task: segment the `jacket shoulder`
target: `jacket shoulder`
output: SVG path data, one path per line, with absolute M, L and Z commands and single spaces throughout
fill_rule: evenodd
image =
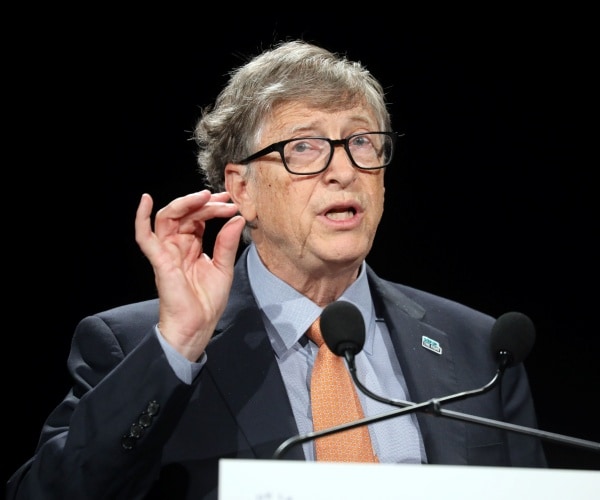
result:
M 89 334 L 93 332 L 111 332 L 125 351 L 129 350 L 151 332 L 158 322 L 159 314 L 159 302 L 157 298 L 123 305 L 108 309 L 86 316 L 78 323 L 75 333 L 75 339 L 89 338 Z

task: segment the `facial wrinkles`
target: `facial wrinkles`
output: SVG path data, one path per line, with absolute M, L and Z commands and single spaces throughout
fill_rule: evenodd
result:
M 344 248 L 342 243 L 330 239 L 331 235 L 318 219 L 331 204 L 355 200 L 364 208 L 362 227 L 347 233 L 341 232 L 342 237 L 355 238 L 361 252 L 370 246 L 381 213 L 380 200 L 382 196 L 382 181 L 377 174 L 355 170 L 343 149 L 338 147 L 328 170 L 314 176 L 292 176 L 281 165 L 265 162 L 261 164 L 256 187 L 258 217 L 260 228 L 258 237 L 262 247 L 263 258 L 267 258 L 276 266 L 285 266 L 284 261 L 299 269 L 303 261 L 305 271 L 309 271 L 306 266 L 319 266 L 323 264 L 322 259 L 340 258 L 345 252 L 347 260 L 352 258 L 351 245 Z M 368 129 L 372 119 L 367 120 L 368 113 L 360 108 L 332 113 L 324 113 L 294 104 L 280 107 L 272 116 L 271 125 L 265 128 L 264 144 L 299 135 L 320 135 L 341 138 L 360 129 Z M 316 258 L 309 264 L 310 255 Z
M 315 219 L 310 202 L 311 196 L 306 196 L 302 207 L 299 212 L 298 219 L 298 223 L 295 230 L 296 238 L 299 244 L 298 251 L 298 258 L 301 259 L 305 256 L 306 250 L 308 243 L 309 237 L 312 231 L 312 227 L 315 223 Z M 302 228 L 304 221 L 308 221 L 308 227 Z M 315 183 L 311 192 L 314 193 L 316 185 Z
M 305 220 L 303 216 L 308 212 L 308 217 L 306 218 L 309 222 L 309 227 L 307 227 L 305 231 L 300 231 L 300 236 L 304 235 L 303 239 L 300 241 L 299 258 L 305 256 L 306 251 L 309 239 L 317 222 L 316 216 L 319 211 L 312 209 L 310 202 L 311 199 L 317 199 L 316 191 L 318 182 L 314 182 L 309 196 L 307 196 L 305 205 L 300 213 L 299 221 Z
M 270 243 L 271 251 L 285 254 L 292 263 L 303 255 L 310 231 L 308 229 L 314 222 L 314 216 L 310 202 L 310 193 L 302 189 L 302 183 L 306 183 L 308 179 L 297 177 L 291 177 L 287 180 L 279 179 L 271 182 L 267 181 L 267 185 L 277 182 L 280 186 L 283 181 L 283 189 L 277 189 L 274 195 L 263 198 L 262 206 L 267 207 L 267 211 L 262 212 L 265 217 L 271 219 L 262 225 L 263 234 Z M 316 183 L 313 182 L 312 193 L 315 189 Z M 300 207 L 296 211 L 293 207 Z M 289 241 L 291 235 L 293 241 Z
M 290 184 L 285 196 L 281 197 L 281 201 L 288 207 L 293 207 L 290 200 L 296 199 L 303 200 L 297 204 L 298 210 L 291 210 L 288 214 L 291 232 L 298 246 L 285 247 L 281 249 L 291 250 L 289 259 L 305 259 L 311 254 L 318 254 L 323 250 L 319 245 L 328 243 L 327 239 L 328 235 L 324 230 L 319 220 L 319 216 L 326 216 L 327 210 L 348 204 L 354 206 L 363 211 L 362 228 L 351 232 L 355 234 L 358 232 L 367 239 L 370 244 L 381 214 L 380 204 L 373 204 L 374 200 L 381 198 L 377 181 L 367 177 L 378 174 L 360 172 L 356 171 L 352 179 L 343 185 L 339 181 L 337 175 L 334 181 L 321 177 L 325 174 L 320 174 L 313 179 L 304 178 Z M 304 191 L 299 183 L 310 183 L 310 188 Z M 336 256 L 341 257 L 341 249 Z

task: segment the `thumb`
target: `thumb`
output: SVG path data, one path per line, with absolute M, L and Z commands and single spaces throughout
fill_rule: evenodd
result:
M 213 262 L 217 268 L 233 268 L 237 253 L 242 232 L 245 226 L 245 219 L 240 215 L 236 215 L 226 222 L 217 235 L 213 251 Z

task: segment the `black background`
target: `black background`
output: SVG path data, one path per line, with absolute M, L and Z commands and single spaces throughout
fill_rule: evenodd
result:
M 154 296 L 152 270 L 134 242 L 133 216 L 142 191 L 152 193 L 157 206 L 203 187 L 196 166 L 191 131 L 201 112 L 226 82 L 228 71 L 274 41 L 299 36 L 364 62 L 387 88 L 395 129 L 408 134 L 392 168 L 386 172 L 386 209 L 374 249 L 368 260 L 381 276 L 452 298 L 496 316 L 515 309 L 533 318 L 538 338 L 526 362 L 542 430 L 600 442 L 596 402 L 599 391 L 597 300 L 597 95 L 595 34 L 587 25 L 588 13 L 523 19 L 519 12 L 505 18 L 492 14 L 467 21 L 431 25 L 388 16 L 382 8 L 373 12 L 345 7 L 340 15 L 315 16 L 315 7 L 299 7 L 295 15 L 239 14 L 213 18 L 208 12 L 168 15 L 161 11 L 139 13 L 126 19 L 119 13 L 25 13 L 7 51 L 4 98 L 7 122 L 4 188 L 5 306 L 5 381 L 6 477 L 33 453 L 44 418 L 69 389 L 66 360 L 73 328 L 83 316 L 117 305 Z M 599 454 L 583 449 L 547 443 L 548 456 L 552 467 L 600 469 Z

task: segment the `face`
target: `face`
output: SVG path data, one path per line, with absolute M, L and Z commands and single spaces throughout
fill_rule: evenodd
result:
M 323 276 L 327 273 L 358 266 L 370 251 L 383 212 L 384 196 L 384 169 L 365 171 L 354 167 L 343 147 L 336 147 L 329 167 L 319 174 L 303 176 L 291 174 L 285 168 L 277 151 L 247 165 L 228 165 L 226 172 L 226 185 L 241 214 L 255 225 L 252 236 L 263 261 L 272 272 L 286 280 L 286 275 Z M 275 111 L 263 130 L 261 143 L 257 150 L 276 142 L 292 138 L 315 136 L 339 139 L 356 133 L 379 130 L 375 117 L 367 108 L 360 106 L 343 111 L 327 112 L 309 108 L 301 104 L 283 104 Z M 245 168 L 255 169 L 247 179 L 243 180 Z

